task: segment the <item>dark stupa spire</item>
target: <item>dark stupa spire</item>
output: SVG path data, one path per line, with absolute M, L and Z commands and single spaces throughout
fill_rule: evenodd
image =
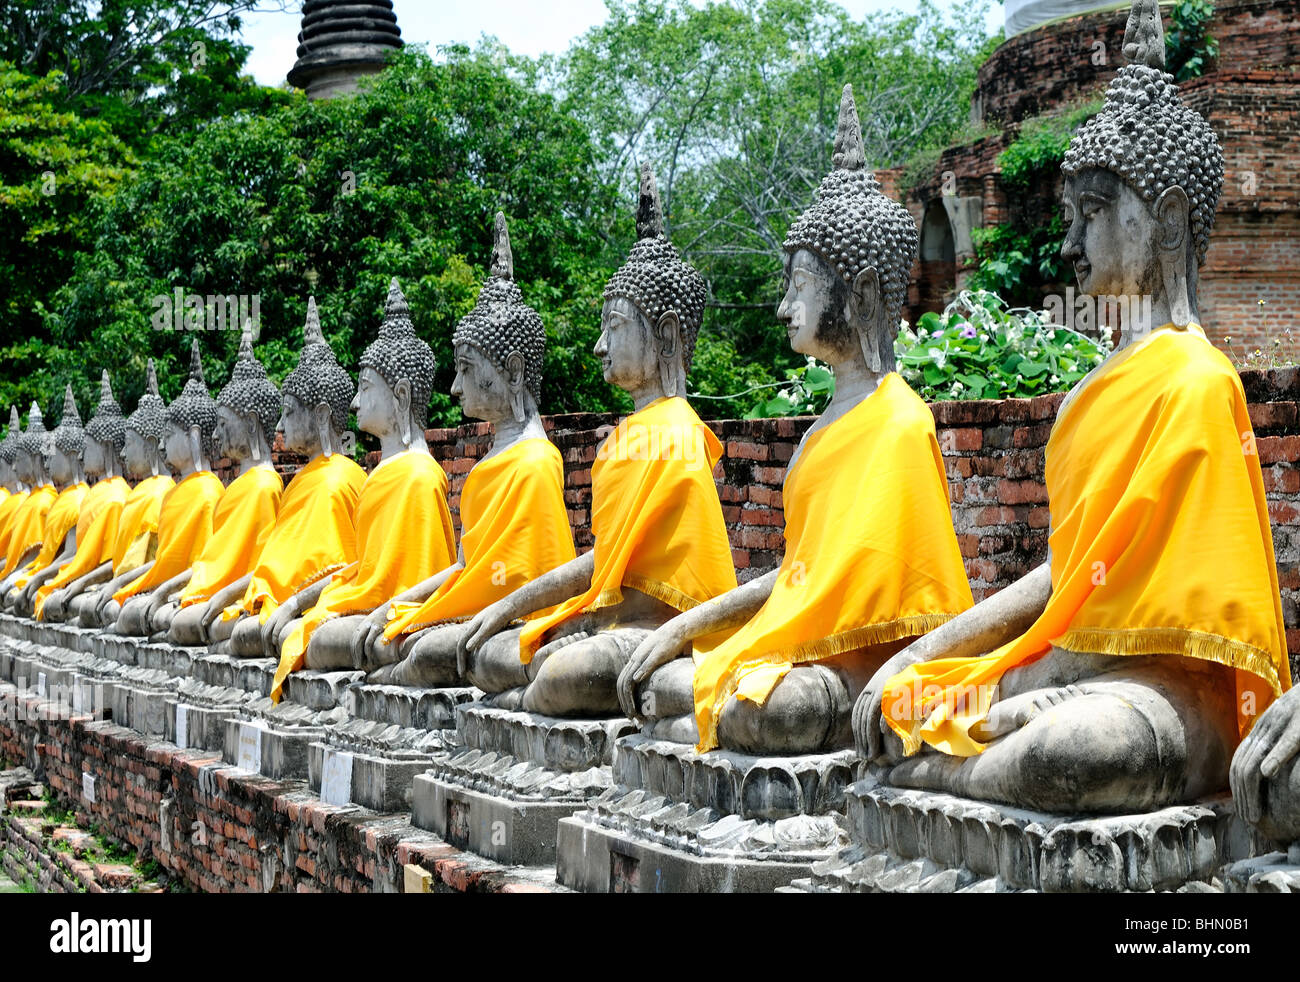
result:
M 298 36 L 297 61 L 288 74 L 289 84 L 305 90 L 310 98 L 321 99 L 347 94 L 355 90 L 358 78 L 379 72 L 384 66 L 387 56 L 403 46 L 391 0 L 307 0 L 303 5 L 302 26 Z

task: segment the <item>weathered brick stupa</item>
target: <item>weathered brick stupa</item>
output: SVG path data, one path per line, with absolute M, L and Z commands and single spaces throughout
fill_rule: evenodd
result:
M 388 55 L 404 46 L 391 0 L 364 2 L 357 0 L 307 0 L 303 5 L 302 28 L 298 36 L 297 61 L 287 76 L 290 84 L 305 91 L 311 99 L 328 99 L 355 91 L 359 78 L 382 71 Z
M 1184 102 L 1208 120 L 1221 143 L 1225 160 L 1225 185 L 1199 286 L 1201 310 L 1207 332 L 1216 345 L 1240 359 L 1258 350 L 1293 357 L 1300 353 L 1300 338 L 1284 314 L 1300 305 L 1300 77 L 1300 0 L 1217 0 L 1207 31 L 1219 43 L 1218 54 L 1199 76 L 1179 82 Z M 1007 184 L 998 158 L 1024 131 L 1027 123 L 1061 116 L 1099 97 L 1122 63 L 1123 18 L 1113 6 L 1069 15 L 1069 0 L 1031 0 L 1007 4 L 1007 39 L 979 70 L 971 120 L 987 125 L 984 133 L 950 148 L 899 197 L 921 227 L 921 246 L 904 315 L 912 323 L 925 311 L 943 309 L 978 265 L 972 232 L 1005 225 L 1023 231 L 1046 225 L 1059 211 L 1061 180 L 1055 173 L 1025 188 Z M 1064 283 L 1044 285 L 1047 292 L 1062 293 L 1075 283 L 1067 272 Z M 879 174 L 887 187 L 898 171 Z

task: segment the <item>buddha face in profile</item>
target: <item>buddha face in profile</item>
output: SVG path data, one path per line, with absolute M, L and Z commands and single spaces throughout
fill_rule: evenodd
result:
M 224 405 L 218 405 L 217 420 L 214 430 L 214 441 L 220 455 L 231 460 L 240 461 L 247 459 L 252 453 L 252 437 L 249 424 L 242 420 L 236 411 Z
M 11 487 L 19 480 L 17 473 L 13 465 L 0 457 L 0 486 Z
M 95 477 L 105 474 L 108 469 L 108 458 L 104 445 L 99 441 L 87 436 L 83 452 L 83 465 L 85 473 L 89 476 Z
M 152 440 L 148 440 L 133 428 L 128 427 L 126 431 L 125 443 L 122 455 L 124 466 L 131 477 L 139 479 L 149 476 L 151 469 L 151 463 L 154 452 Z
M 846 282 L 820 257 L 807 248 L 785 253 L 784 279 L 785 294 L 777 310 L 777 319 L 787 327 L 791 347 L 796 353 L 812 357 L 831 365 L 837 364 L 852 356 L 855 342 L 851 326 L 857 319 L 856 305 Z
M 34 486 L 42 481 L 43 474 L 32 454 L 25 450 L 20 450 L 17 455 L 15 466 L 19 479 L 30 486 Z
M 1160 224 L 1145 201 L 1116 174 L 1105 169 L 1091 168 L 1065 181 L 1063 199 L 1064 218 L 1068 227 L 1061 253 L 1063 259 L 1073 265 L 1080 291 L 1097 296 L 1134 296 L 1150 293 L 1158 275 L 1158 250 L 1156 240 L 1160 232 Z
M 169 420 L 166 424 L 163 447 L 165 459 L 169 466 L 175 470 L 180 471 L 194 462 L 189 433 L 176 422 Z
M 398 431 L 402 421 L 410 415 L 411 390 L 410 383 L 405 379 L 398 381 L 395 387 L 390 385 L 378 371 L 367 366 L 360 370 L 357 394 L 353 404 L 359 429 L 376 436 L 380 436 Z
M 315 414 L 294 395 L 285 393 L 282 399 L 282 416 L 277 430 L 283 434 L 285 449 L 292 453 L 307 454 L 314 450 L 316 442 L 316 427 Z
M 50 459 L 49 466 L 49 472 L 52 480 L 59 485 L 66 485 L 71 483 L 76 476 L 78 460 L 76 456 L 56 447 Z
M 450 391 L 453 397 L 459 400 L 463 413 L 469 418 L 495 422 L 505 420 L 511 413 L 510 382 L 505 372 L 500 369 L 474 345 L 462 343 L 455 346 L 454 353 L 456 374 Z
M 630 299 L 615 296 L 605 302 L 602 311 L 601 334 L 594 348 L 595 355 L 601 359 L 604 377 L 607 382 L 626 390 L 636 389 L 659 376 L 659 355 L 651 337 L 662 338 L 670 348 L 676 344 L 677 324 L 671 311 L 665 313 L 653 330 L 645 316 Z

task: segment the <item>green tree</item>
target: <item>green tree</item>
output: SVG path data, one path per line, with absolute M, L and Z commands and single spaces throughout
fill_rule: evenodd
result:
M 49 339 L 40 359 L 55 377 L 80 377 L 87 392 L 101 365 L 116 371 L 128 403 L 141 391 L 145 358 L 156 355 L 167 393 L 177 389 L 191 335 L 157 332 L 150 326 L 161 297 L 183 294 L 260 296 L 261 331 L 258 350 L 274 376 L 283 377 L 296 363 L 307 296 L 315 293 L 325 331 L 342 362 L 352 368 L 378 328 L 390 276 L 403 283 L 418 330 L 433 345 L 440 364 L 431 417 L 434 425 L 460 421 L 450 398 L 452 327 L 474 303 L 490 251 L 493 214 L 502 209 L 510 219 L 520 288 L 542 313 L 551 335 L 544 396 L 546 412 L 617 406 L 591 352 L 599 329 L 600 290 L 609 271 L 591 216 L 608 208 L 612 200 L 600 190 L 592 144 L 578 122 L 558 111 L 553 98 L 531 88 L 518 64 L 495 49 L 449 48 L 441 65 L 410 48 L 354 98 L 313 103 L 300 96 L 264 115 L 214 120 L 193 136 L 160 136 L 136 175 L 98 208 L 94 248 L 79 257 L 47 320 Z M 238 342 L 235 331 L 201 337 L 213 387 L 224 379 Z M 19 363 L 9 378 L 20 378 L 36 365 Z

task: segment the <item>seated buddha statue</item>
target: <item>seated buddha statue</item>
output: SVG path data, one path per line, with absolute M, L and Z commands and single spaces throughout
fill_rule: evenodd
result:
M 99 403 L 83 432 L 82 469 L 87 479 L 95 482 L 86 496 L 76 530 L 75 554 L 59 566 L 53 575 L 41 584 L 41 576 L 34 577 L 27 590 L 36 589 L 31 599 L 36 619 L 62 620 L 66 586 L 111 560 L 123 506 L 131 489 L 122 475 L 121 451 L 125 442 L 125 419 L 113 395 L 107 370 L 102 373 Z
M 22 432 L 17 406 L 11 406 L 10 418 L 4 439 L 0 441 L 0 487 L 5 491 L 0 503 L 0 558 L 6 554 L 12 526 L 12 519 L 19 506 L 25 501 L 29 491 L 16 469 L 18 445 Z
M 145 389 L 135 411 L 125 420 L 122 455 L 125 474 L 136 482 L 122 505 L 110 558 L 60 589 L 65 620 L 74 620 L 83 627 L 102 627 L 99 617 L 100 604 L 111 602 L 113 594 L 156 556 L 163 499 L 175 483 L 163 457 L 161 444 L 166 430 L 166 405 L 160 396 L 154 362 L 148 359 Z
M 735 588 L 735 571 L 712 470 L 721 457 L 722 446 L 685 401 L 686 385 L 707 292 L 702 277 L 682 260 L 666 236 L 654 175 L 643 168 L 637 217 L 637 239 L 628 260 L 605 287 L 601 334 L 593 351 L 602 360 L 605 380 L 629 393 L 635 409 L 602 444 L 592 469 L 592 551 L 536 579 L 475 615 L 459 645 L 460 675 L 485 692 L 495 706 L 559 717 L 602 718 L 621 714 L 615 683 L 629 656 L 648 635 L 677 614 Z
M 0 597 L 6 596 L 12 587 L 13 581 L 36 557 L 44 541 L 45 520 L 58 494 L 47 470 L 47 460 L 50 450 L 51 435 L 45 427 L 39 406 L 34 401 L 29 411 L 28 427 L 18 441 L 15 468 L 20 480 L 32 490 L 14 512 L 9 540 L 0 573 Z
M 547 438 L 538 412 L 546 334 L 539 314 L 525 303 L 514 279 L 513 257 L 505 216 L 497 214 L 490 274 L 473 309 L 459 322 L 453 335 L 456 374 L 451 389 L 467 418 L 489 421 L 493 430 L 493 446 L 468 474 L 461 496 L 462 536 L 456 561 L 376 610 L 353 636 L 353 666 L 371 671 L 370 682 L 425 687 L 458 685 L 457 651 L 472 616 L 547 572 L 576 558 L 564 497 L 564 469 L 560 453 Z
M 283 481 L 272 464 L 271 451 L 282 397 L 253 352 L 251 325 L 245 325 L 231 379 L 218 395 L 214 442 L 220 456 L 233 462 L 237 474 L 224 492 L 213 514 L 213 534 L 191 567 L 176 577 L 167 594 L 171 599 L 156 608 L 151 616 L 151 631 L 166 632 L 171 643 L 186 646 L 200 646 L 208 643 L 203 625 L 219 615 L 225 604 L 215 605 L 212 599 L 252 570 L 275 525 L 284 488 Z
M 299 669 L 332 670 L 352 667 L 352 640 L 366 617 L 392 597 L 451 564 L 456 554 L 455 536 L 447 498 L 449 479 L 430 453 L 424 434 L 436 363 L 432 349 L 416 335 L 405 298 L 396 279 L 391 282 L 379 335 L 361 355 L 358 391 L 353 405 L 359 428 L 379 438 L 381 459 L 363 483 L 355 509 L 356 561 L 284 602 L 264 631 L 268 644 L 279 641 L 280 662 L 270 695 L 278 700 L 287 675 Z
M 31 599 L 39 586 L 54 576 L 62 563 L 70 560 L 75 553 L 79 530 L 83 531 L 82 521 L 89 490 L 83 475 L 82 456 L 84 445 L 84 431 L 70 385 L 66 387 L 63 415 L 52 436 L 52 452 L 49 459 L 49 473 L 58 494 L 45 519 L 42 544 L 39 553 L 23 570 L 11 577 L 11 589 L 4 601 L 20 616 L 31 616 Z
M 1164 46 L 1155 0 L 1139 0 L 1132 7 L 1124 47 L 1129 62 L 1111 82 L 1103 110 L 1076 133 L 1064 159 L 1065 258 L 1074 268 L 1082 291 L 1096 295 L 1151 297 L 1153 318 L 1125 323 L 1115 352 L 1076 386 L 1061 406 L 1045 454 L 1051 525 L 1047 564 L 913 644 L 876 672 L 854 708 L 853 728 L 861 753 L 889 767 L 888 782 L 1054 813 L 1128 813 L 1186 803 L 1226 788 L 1232 755 L 1259 714 L 1290 686 L 1280 597 L 1261 471 L 1239 375 L 1199 327 L 1196 286 L 1223 181 L 1223 157 L 1211 126 L 1182 102 L 1172 76 L 1163 71 Z
M 784 244 L 785 295 L 777 310 L 795 352 L 831 365 L 837 382 L 834 397 L 793 454 L 783 488 L 787 546 L 780 568 L 679 615 L 644 640 L 619 677 L 619 698 L 628 716 L 644 720 L 659 738 L 695 743 L 701 752 L 719 747 L 744 753 L 790 755 L 825 752 L 852 746 L 850 716 L 854 700 L 884 661 L 914 639 L 971 607 L 972 599 L 951 518 L 946 477 L 931 411 L 895 371 L 894 343 L 918 242 L 916 226 L 906 210 L 886 197 L 867 166 L 851 86 L 844 87 L 832 173 L 823 182 L 815 204 L 794 223 Z
M 132 579 L 121 584 L 103 610 L 100 622 L 113 625 L 115 633 L 125 636 L 148 636 L 152 629 L 152 612 L 187 581 L 190 569 L 212 537 L 214 514 L 225 489 L 221 481 L 212 471 L 210 462 L 215 454 L 214 434 L 218 409 L 206 386 L 197 339 L 192 343 L 190 375 L 181 393 L 167 408 L 164 447 L 166 460 L 179 479 L 164 497 L 160 513 L 158 542 L 155 559 L 136 570 Z
M 295 369 L 284 380 L 281 392 L 281 417 L 278 428 L 286 451 L 310 458 L 285 488 L 274 526 L 251 571 L 213 596 L 204 618 L 209 641 L 241 657 L 267 657 L 273 653 L 264 642 L 263 629 L 281 605 L 302 590 L 357 561 L 355 509 L 366 474 L 343 450 L 354 385 L 322 334 L 315 298 L 309 298 L 304 333 L 304 346 Z

